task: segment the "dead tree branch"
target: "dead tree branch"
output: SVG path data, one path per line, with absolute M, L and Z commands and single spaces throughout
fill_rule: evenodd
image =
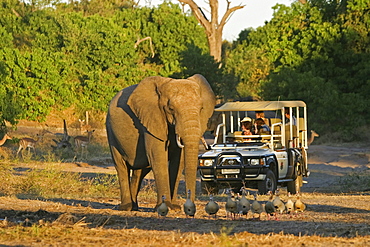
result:
M 150 42 L 150 47 L 152 54 L 152 59 L 155 55 L 152 43 L 152 38 L 149 36 L 142 39 L 139 39 L 139 37 L 134 46 L 135 50 L 136 49 L 138 45 L 142 42 L 146 40 L 149 40 Z

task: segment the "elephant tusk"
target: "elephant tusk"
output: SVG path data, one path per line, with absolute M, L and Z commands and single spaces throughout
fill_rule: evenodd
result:
M 180 138 L 177 134 L 176 138 L 177 144 L 179 148 L 184 148 L 184 146 L 181 142 Z
M 201 138 L 202 143 L 204 146 L 206 150 L 210 150 L 211 149 L 207 143 L 203 135 Z

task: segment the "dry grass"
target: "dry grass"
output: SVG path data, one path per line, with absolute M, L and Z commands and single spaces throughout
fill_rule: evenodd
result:
M 346 195 L 310 193 L 304 193 L 304 201 L 308 207 L 306 212 L 297 216 L 281 215 L 278 220 L 269 220 L 263 214 L 260 221 L 252 220 L 250 215 L 234 221 L 227 219 L 224 207 L 226 198 L 223 194 L 214 198 L 221 206 L 217 219 L 209 218 L 204 211 L 204 207 L 207 201 L 200 197 L 196 200 L 197 210 L 196 219 L 186 219 L 183 212 L 171 211 L 165 219 L 159 218 L 153 208 L 155 204 L 155 193 L 148 190 L 144 195 L 139 198 L 141 209 L 137 212 L 126 212 L 118 211 L 116 206 L 119 202 L 118 198 L 54 198 L 38 200 L 25 198 L 21 199 L 14 197 L 0 197 L 0 244 L 21 244 L 26 242 L 28 246 L 61 245 L 74 246 L 97 245 L 114 246 L 118 243 L 131 246 L 159 246 L 165 243 L 171 246 L 282 246 L 321 246 L 325 245 L 334 246 L 365 246 L 370 244 L 370 218 L 369 195 Z M 267 201 L 267 196 L 262 196 L 258 199 L 263 202 Z M 284 192 L 282 200 L 288 199 Z M 184 202 L 185 198 L 180 198 L 180 203 Z
M 370 169 L 364 171 L 358 172 L 357 171 L 351 172 L 345 176 L 339 179 L 338 183 L 341 187 L 343 191 L 349 192 L 354 191 L 362 191 L 366 190 L 369 191 L 370 189 Z
M 168 246 L 284 246 L 288 247 L 293 246 L 367 246 L 370 244 L 370 237 L 356 238 L 326 237 L 314 236 L 296 236 L 285 233 L 261 235 L 249 233 L 243 233 L 235 234 L 230 236 L 222 234 L 211 234 L 183 233 L 175 231 L 158 231 L 152 230 L 130 229 L 116 230 L 110 229 L 103 231 L 99 229 L 92 229 L 88 231 L 84 228 L 71 226 L 73 227 L 54 227 L 53 229 L 46 227 L 42 228 L 10 229 L 1 235 L 18 235 L 19 239 L 8 238 L 4 240 L 3 244 L 16 245 L 24 245 L 25 243 L 29 246 L 86 246 L 90 245 L 105 246 L 163 246 L 164 243 Z
M 15 168 L 10 164 L 4 161 L 0 166 L 0 181 L 3 181 L 0 185 L 0 195 L 33 198 L 63 198 L 70 197 L 79 198 L 109 196 L 116 196 L 118 192 L 117 176 L 115 175 L 100 173 L 94 174 L 94 177 L 82 177 L 82 174 L 77 172 L 67 172 L 62 170 L 63 164 L 61 163 L 55 163 L 35 162 L 29 163 L 22 168 L 17 167 Z
M 156 202 L 156 197 L 154 181 L 150 179 L 146 180 L 139 195 L 140 212 L 118 212 L 119 194 L 117 179 L 111 163 L 107 149 L 105 137 L 97 136 L 90 150 L 89 161 L 73 161 L 73 152 L 58 154 L 50 152 L 50 139 L 40 146 L 37 155 L 32 155 L 23 159 L 15 157 L 16 144 L 11 143 L 6 146 L 8 159 L 1 161 L 0 169 L 0 244 L 6 245 L 47 246 L 161 246 L 165 244 L 169 246 L 330 246 L 370 246 L 370 194 L 363 189 L 369 188 L 367 171 L 360 173 L 350 173 L 340 179 L 338 183 L 326 185 L 326 191 L 340 187 L 340 191 L 351 191 L 352 194 L 307 192 L 303 194 L 303 200 L 308 207 L 305 213 L 293 216 L 283 215 L 277 220 L 268 220 L 264 213 L 260 220 L 252 220 L 250 215 L 234 221 L 227 219 L 224 207 L 226 195 L 219 195 L 214 197 L 221 207 L 217 219 L 209 218 L 203 209 L 209 197 L 197 195 L 197 211 L 195 219 L 186 219 L 183 212 L 170 211 L 166 219 L 159 219 L 153 208 Z M 268 200 L 267 196 L 262 196 L 258 198 L 263 204 Z M 179 204 L 185 203 L 184 195 L 179 195 Z M 282 199 L 287 200 L 286 190 L 282 189 Z

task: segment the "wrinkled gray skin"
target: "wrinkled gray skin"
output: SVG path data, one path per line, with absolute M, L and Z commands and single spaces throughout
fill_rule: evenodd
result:
M 206 129 L 208 119 L 212 115 L 215 104 L 215 96 L 208 82 L 202 75 L 197 74 L 186 79 L 175 79 L 160 77 L 149 77 L 143 80 L 139 84 L 131 86 L 120 91 L 111 101 L 107 117 L 106 124 L 108 139 L 114 163 L 118 174 L 121 194 L 120 210 L 138 210 L 137 196 L 143 179 L 149 171 L 153 170 L 157 191 L 157 206 L 162 203 L 162 194 L 166 198 L 165 203 L 172 209 L 179 210 L 180 206 L 175 202 L 179 180 L 183 170 L 185 170 L 186 191 L 190 188 L 193 202 L 195 197 L 197 165 L 197 160 L 200 138 Z M 176 141 L 176 134 L 180 137 L 183 148 L 179 147 Z

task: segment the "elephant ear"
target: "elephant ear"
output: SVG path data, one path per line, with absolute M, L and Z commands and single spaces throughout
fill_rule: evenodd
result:
M 201 128 L 202 133 L 204 133 L 207 128 L 208 119 L 212 116 L 216 102 L 216 99 L 213 91 L 211 87 L 205 77 L 199 74 L 196 74 L 191 77 L 187 78 L 190 80 L 194 81 L 198 83 L 200 87 L 200 92 L 202 100 L 203 106 L 203 107 L 200 114 Z
M 159 100 L 160 96 L 157 89 L 163 84 L 172 79 L 168 78 L 157 76 L 152 77 L 148 77 L 142 80 L 138 85 L 131 95 L 128 100 L 128 104 L 134 113 L 145 127 L 147 131 L 157 138 L 163 141 L 167 139 L 167 132 L 168 132 L 166 120 L 164 113 L 159 105 Z

